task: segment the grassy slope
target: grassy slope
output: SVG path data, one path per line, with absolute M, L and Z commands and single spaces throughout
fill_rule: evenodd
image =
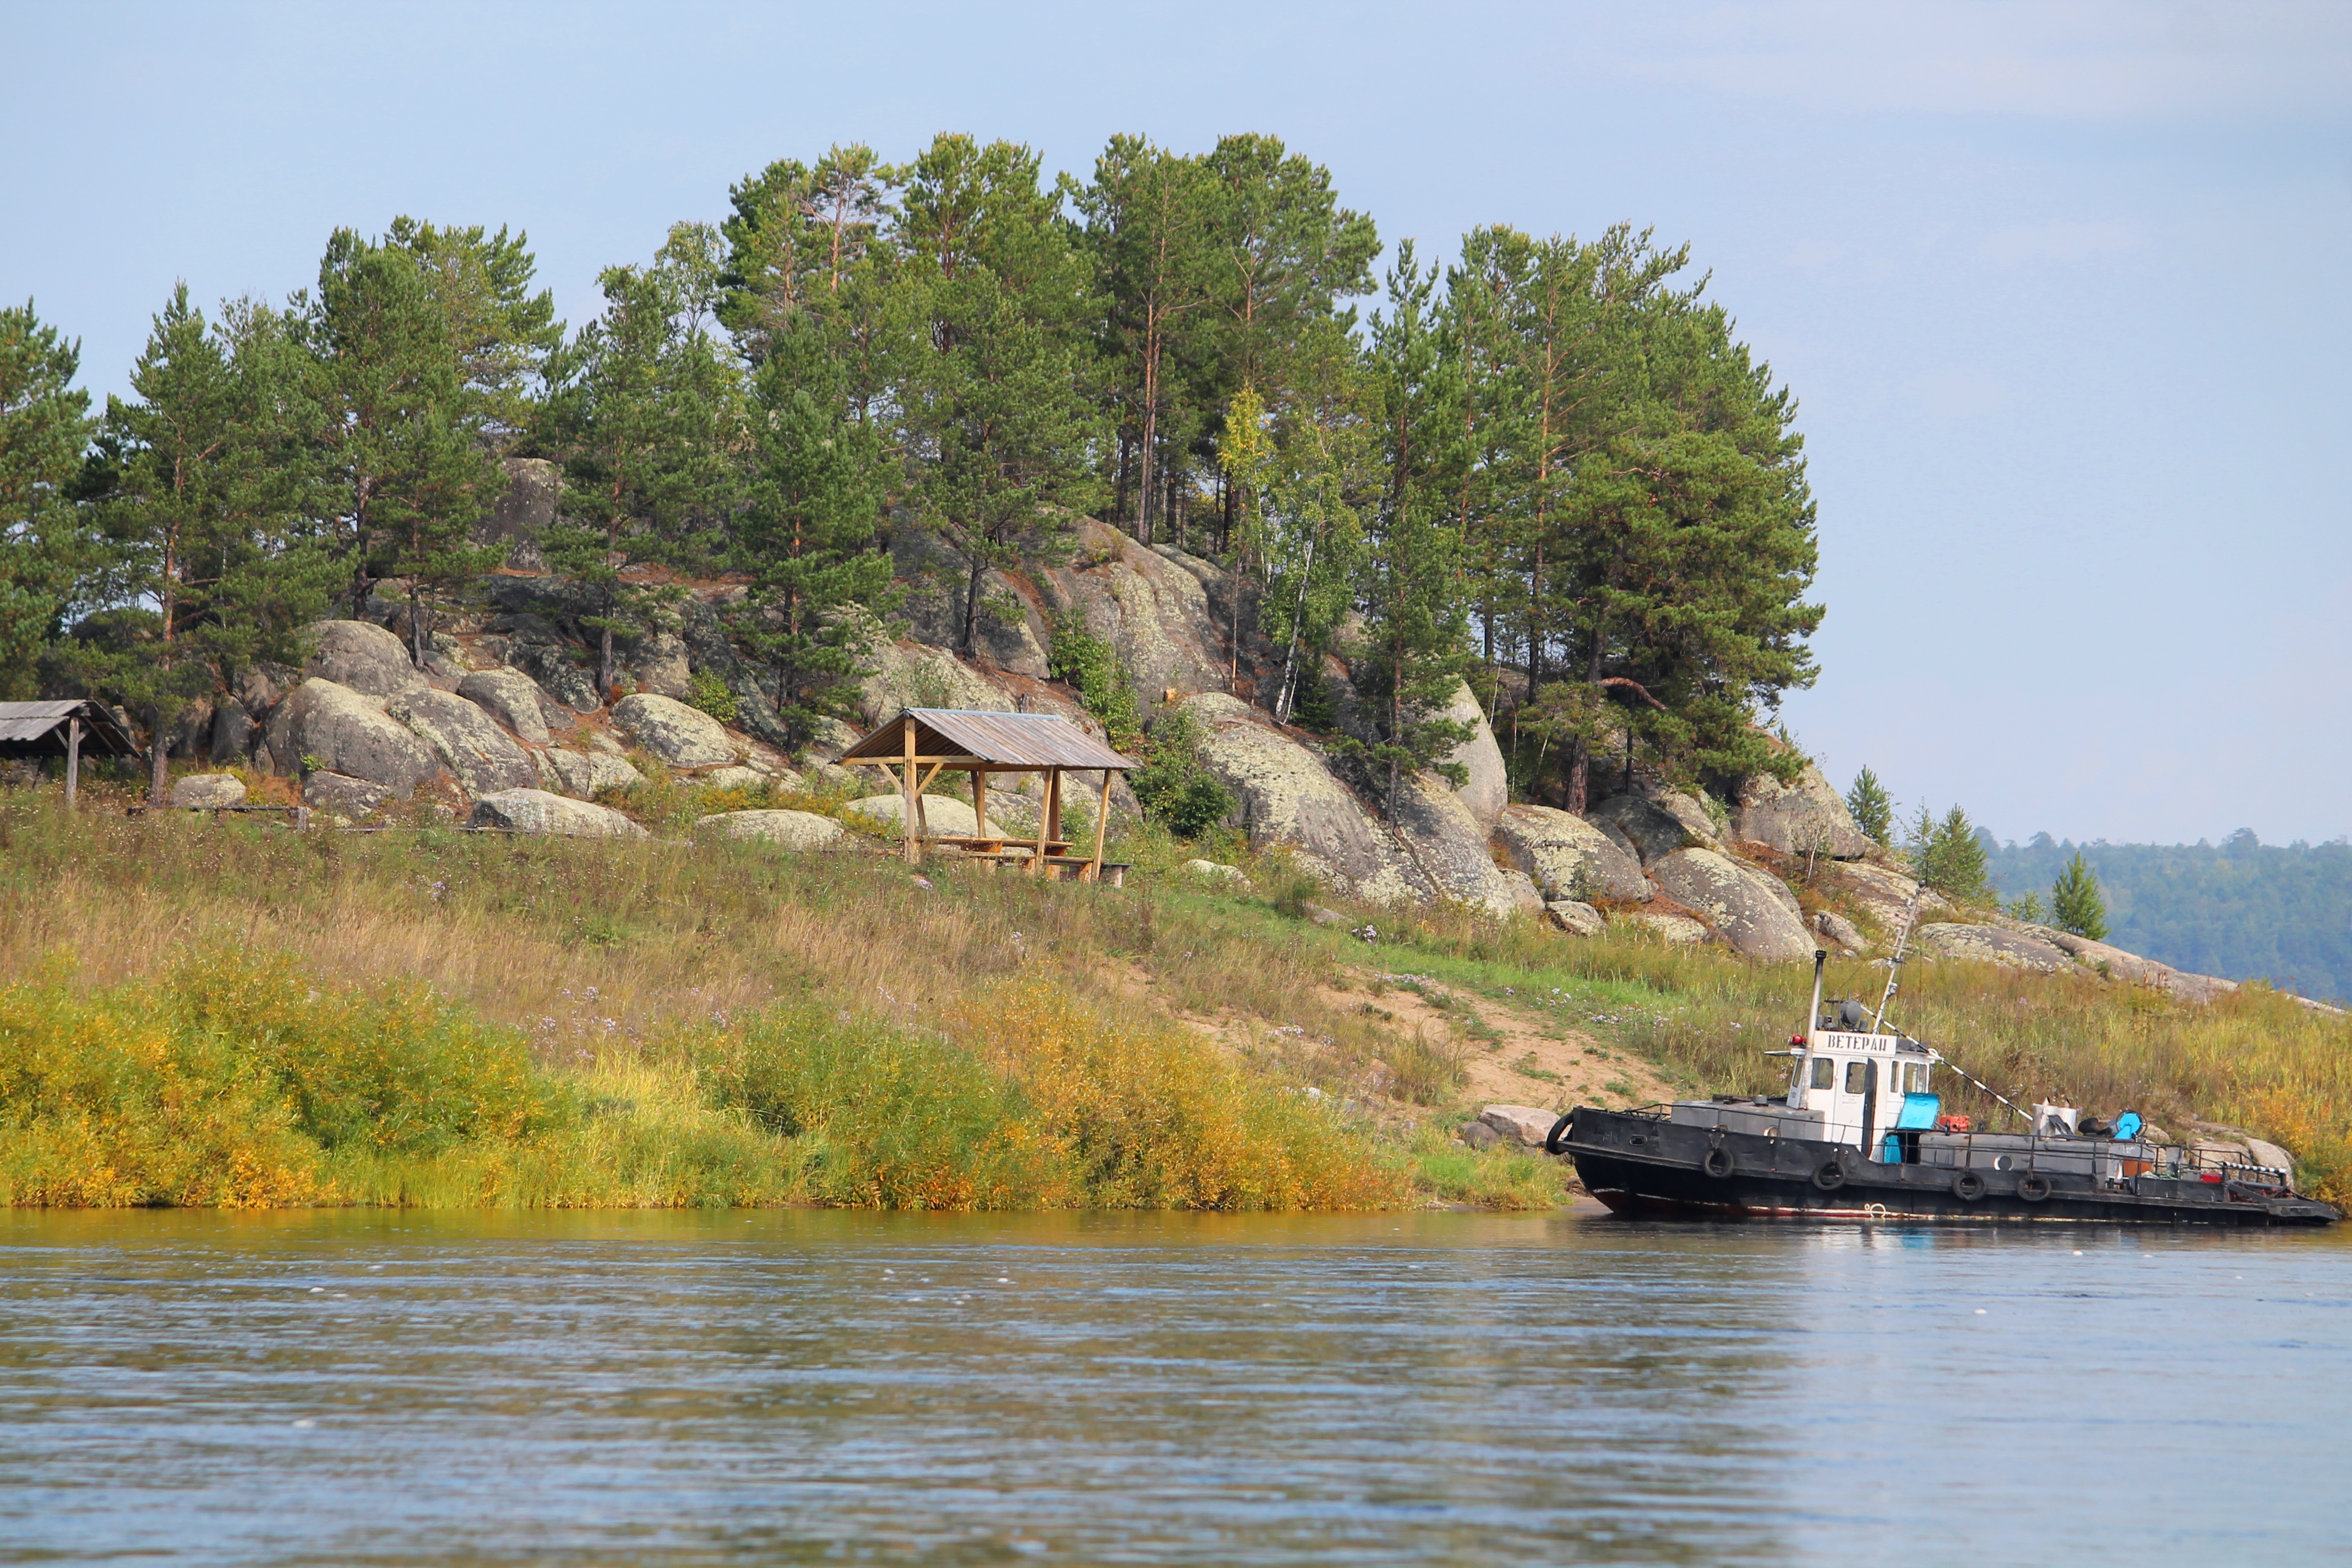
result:
M 1497 924 L 1457 911 L 1361 911 L 1381 932 L 1376 944 L 1299 918 L 1305 887 L 1276 860 L 1244 860 L 1262 891 L 1231 895 L 1195 888 L 1175 867 L 1195 850 L 1147 836 L 1121 847 L 1139 869 L 1125 892 L 933 866 L 927 888 L 879 856 L 790 856 L 757 846 L 522 840 L 452 833 L 311 834 L 182 817 L 131 822 L 101 807 L 68 823 L 38 796 L 0 796 L 0 980 L 25 980 L 62 954 L 85 991 L 145 981 L 193 945 L 286 955 L 329 982 L 419 981 L 488 1026 L 519 1032 L 538 1064 L 594 1103 L 629 1106 L 600 1136 L 681 1139 L 726 1110 L 688 1068 L 708 1043 L 797 1017 L 940 1041 L 1014 1078 L 1053 1126 L 1103 1125 L 1097 1112 L 1066 1100 L 1068 1068 L 1003 1056 L 1036 1029 L 1013 1022 L 1005 997 L 1048 995 L 1142 1037 L 1171 1017 L 1190 1020 L 1261 1086 L 1314 1087 L 1368 1106 L 1391 1169 L 1410 1173 L 1425 1195 L 1549 1202 L 1551 1177 L 1525 1160 L 1471 1160 L 1435 1131 L 1459 1112 L 1460 1065 L 1503 1018 L 1647 1061 L 1637 1088 L 1776 1089 L 1781 1065 L 1761 1055 L 1801 1020 L 1806 974 L 1627 937 L 1571 941 L 1531 921 Z M 1911 971 L 1901 1021 L 2006 1091 L 2139 1108 L 2161 1124 L 2199 1117 L 2244 1125 L 2297 1149 L 2320 1192 L 2352 1196 L 2345 1130 L 2352 1098 L 2352 1026 L 2255 990 L 2204 1010 L 2077 977 L 2043 978 L 1948 963 Z M 793 1168 L 740 1190 L 747 1200 L 887 1201 Z M 1372 996 L 1385 973 L 1448 1005 L 1444 1026 L 1409 1026 Z M 404 1186 L 383 1175 L 348 1194 L 478 1202 L 486 1189 L 459 1173 Z M 615 1177 L 578 1201 L 720 1201 Z M 1068 1201 L 1153 1201 L 1089 1168 Z M 1883 970 L 1832 964 L 1831 989 L 1874 994 Z M 549 1201 L 560 1180 L 497 1188 L 505 1201 Z M 803 1135 L 793 1160 L 822 1152 Z

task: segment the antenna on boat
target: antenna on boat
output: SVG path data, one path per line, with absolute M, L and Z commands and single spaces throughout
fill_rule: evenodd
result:
M 1881 1033 L 1884 1016 L 1897 988 L 1897 974 L 1904 959 L 1908 937 L 1915 922 L 1924 888 L 1923 884 L 1915 884 L 1915 890 L 1906 905 L 1904 923 L 1890 962 L 1887 980 L 1878 1008 L 1872 1024 L 1872 1034 Z
M 1827 955 L 1826 949 L 1816 948 L 1811 999 L 1802 1042 L 1805 1048 L 1811 1050 L 1820 1016 L 1823 983 L 1823 975 Z

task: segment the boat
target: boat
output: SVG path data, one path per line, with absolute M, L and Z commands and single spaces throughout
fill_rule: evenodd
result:
M 2343 1217 L 2334 1206 L 2294 1193 L 2291 1173 L 2146 1136 L 2139 1117 L 2126 1111 L 2111 1125 L 2065 1105 L 2036 1104 L 2030 1113 L 1969 1078 L 2025 1121 L 2022 1131 L 1979 1131 L 1968 1118 L 1943 1115 L 1935 1077 L 1940 1069 L 1969 1076 L 1937 1050 L 1885 1024 L 1901 942 L 1875 1015 L 1860 1001 L 1822 1002 L 1826 951 L 1817 951 L 1807 1028 L 1774 1055 L 1792 1058 L 1788 1089 L 1778 1096 L 1726 1094 L 1631 1110 L 1578 1106 L 1553 1125 L 1545 1147 L 1570 1160 L 1585 1189 L 1616 1214 L 1723 1218 L 1958 1223 L 2071 1222 L 2273 1226 L 2326 1225 Z

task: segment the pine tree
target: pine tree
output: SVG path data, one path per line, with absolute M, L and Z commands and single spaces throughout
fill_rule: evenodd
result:
M 1893 802 L 1873 771 L 1865 765 L 1858 773 L 1845 798 L 1847 808 L 1858 828 L 1867 837 L 1883 846 L 1891 844 Z
M 1955 805 L 1938 820 L 1924 804 L 1911 827 L 1911 838 L 1906 847 L 1915 875 L 1929 889 L 1961 905 L 1981 905 L 1990 896 L 1986 880 L 1987 857 L 1977 830 L 1961 807 Z
M 2077 849 L 2053 884 L 2051 893 L 2052 922 L 2058 930 L 2096 941 L 2108 935 L 2105 901 L 2095 875 L 2088 866 L 2082 853 Z
M 22 307 L 0 308 L 0 700 L 23 700 L 35 694 L 36 654 L 62 629 L 79 557 L 79 519 L 67 491 L 79 471 L 91 431 L 88 393 L 72 387 L 79 363 L 79 345 L 39 319 L 30 300 Z

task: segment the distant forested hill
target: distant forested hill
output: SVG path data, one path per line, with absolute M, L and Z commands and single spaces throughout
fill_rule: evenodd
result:
M 2095 871 L 2108 901 L 2111 942 L 2182 969 L 2236 979 L 2263 978 L 2305 995 L 2337 1002 L 2352 996 L 2352 843 L 2263 845 L 2252 831 L 2241 830 L 2221 845 L 2173 846 L 2057 842 L 2042 834 L 2023 847 L 1986 841 L 1989 879 L 2005 899 L 2037 891 L 2047 900 L 2052 881 L 2078 847 Z

